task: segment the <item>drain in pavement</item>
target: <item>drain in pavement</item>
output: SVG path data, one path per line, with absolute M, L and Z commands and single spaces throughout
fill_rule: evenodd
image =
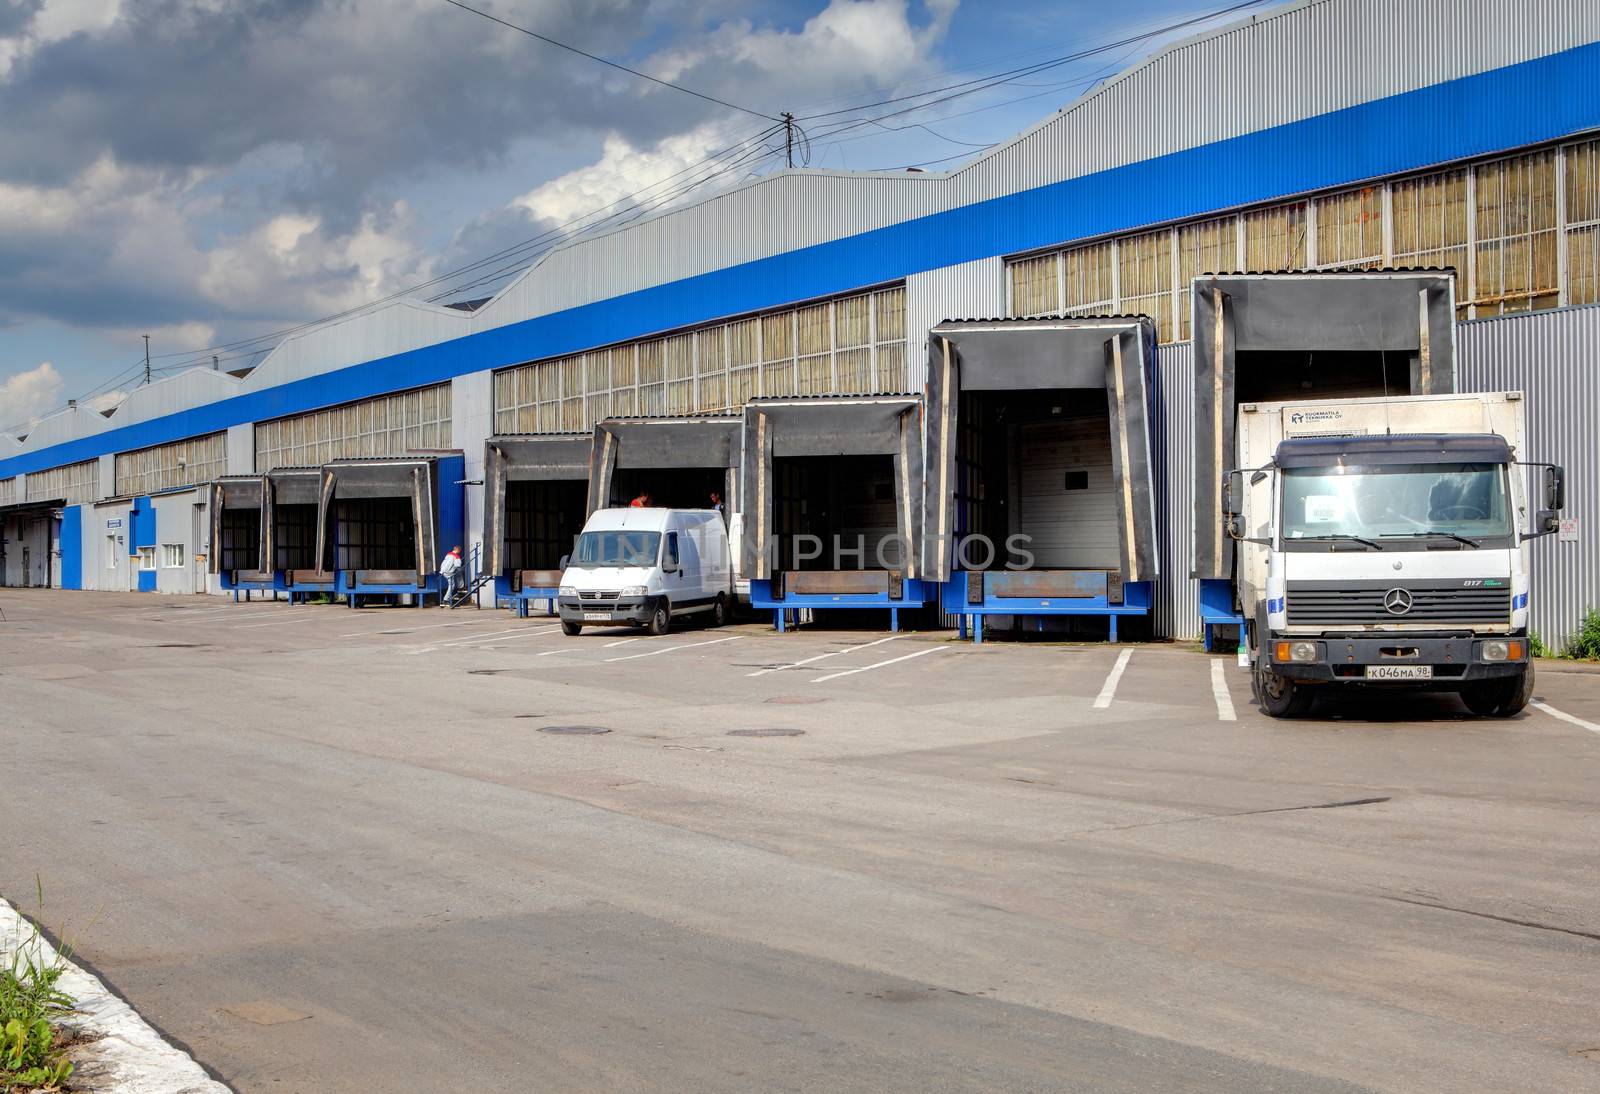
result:
M 767 704 L 780 705 L 801 705 L 825 702 L 826 698 L 809 696 L 774 696 L 763 701 Z
M 586 725 L 553 725 L 539 728 L 539 732 L 566 735 L 590 735 L 605 734 L 611 732 L 610 728 Z
M 793 737 L 803 735 L 805 731 L 799 729 L 778 727 L 765 727 L 729 731 L 727 735 L 739 737 L 753 737 L 757 738 L 776 737 Z
M 495 669 L 478 669 L 476 670 L 468 670 L 466 674 L 475 675 L 496 675 L 505 670 Z
M 537 719 L 547 717 L 547 715 L 540 713 L 525 713 L 514 715 L 514 718 L 521 719 Z
M 162 643 L 153 645 L 151 648 L 166 649 L 189 649 L 210 648 L 204 644 L 180 643 Z

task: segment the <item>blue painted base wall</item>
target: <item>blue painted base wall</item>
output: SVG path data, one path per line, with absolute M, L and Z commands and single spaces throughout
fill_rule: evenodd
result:
M 64 508 L 60 529 L 60 559 L 61 565 L 60 582 L 63 589 L 81 590 L 83 586 L 83 544 L 82 507 L 77 505 Z

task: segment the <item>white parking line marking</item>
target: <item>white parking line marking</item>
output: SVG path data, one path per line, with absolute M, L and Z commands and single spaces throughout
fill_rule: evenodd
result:
M 482 621 L 475 619 L 414 627 L 392 628 L 373 631 L 355 632 L 337 636 L 343 638 L 364 637 L 372 635 L 389 635 L 410 633 L 425 630 L 476 625 Z
M 1213 660 L 1211 666 L 1211 686 L 1217 709 L 1218 719 L 1222 721 L 1236 721 L 1236 714 L 1226 685 L 1223 661 Z
M 641 640 L 639 637 L 633 637 L 620 640 L 605 644 L 602 648 L 612 648 Z
M 894 640 L 904 636 L 896 634 L 868 642 L 856 644 L 844 649 L 822 654 L 773 668 L 765 668 L 746 674 L 747 677 L 758 677 L 772 672 L 796 668 L 826 658 L 836 656 Z
M 502 639 L 508 636 L 526 637 L 530 635 L 551 633 L 559 629 L 554 626 L 547 625 L 534 627 L 523 627 L 510 630 L 471 635 L 449 642 L 441 643 L 433 648 L 441 649 L 469 645 L 482 641 L 492 641 Z
M 710 640 L 710 641 L 665 647 L 643 653 L 619 656 L 605 659 L 606 662 L 615 662 L 654 656 L 678 650 L 696 648 L 732 641 L 745 636 L 739 635 Z
M 944 646 L 937 646 L 856 668 L 826 675 L 814 679 L 812 683 L 817 684 L 842 677 L 872 670 L 928 654 L 943 651 L 951 648 Z
M 1531 700 L 1530 705 L 1556 718 L 1598 734 L 1600 734 L 1600 724 L 1596 724 L 1559 710 L 1539 700 Z
M 1117 686 L 1132 655 L 1132 649 L 1125 649 L 1119 655 L 1100 692 L 1092 704 L 1095 709 L 1105 709 L 1111 705 Z
M 316 621 L 326 621 L 326 615 L 321 613 L 304 615 L 291 619 L 278 620 L 266 623 L 253 623 L 238 626 L 227 629 L 253 629 Z

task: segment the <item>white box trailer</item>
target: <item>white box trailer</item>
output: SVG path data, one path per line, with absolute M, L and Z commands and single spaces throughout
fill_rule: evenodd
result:
M 1257 697 L 1274 716 L 1304 712 L 1319 687 L 1382 683 L 1457 690 L 1478 713 L 1507 715 L 1523 708 L 1532 689 L 1532 669 L 1528 657 L 1529 538 L 1551 531 L 1564 494 L 1560 469 L 1527 461 L 1525 404 L 1519 391 L 1464 394 L 1240 404 L 1236 427 L 1236 462 L 1221 483 L 1222 524 L 1234 547 L 1234 607 L 1243 616 Z M 1528 468 L 1538 469 L 1540 489 L 1529 491 Z

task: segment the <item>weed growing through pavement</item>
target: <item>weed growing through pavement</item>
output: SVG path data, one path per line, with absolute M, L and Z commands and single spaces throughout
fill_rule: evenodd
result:
M 51 961 L 44 961 L 41 935 L 35 927 L 31 935 L 21 940 L 0 971 L 0 1091 L 59 1090 L 73 1071 L 73 1064 L 66 1058 L 65 1043 L 69 1036 L 60 1023 L 75 1010 L 75 999 L 57 986 L 66 969 L 68 947 L 64 944 Z M 42 884 L 36 879 L 41 910 L 43 905 Z

